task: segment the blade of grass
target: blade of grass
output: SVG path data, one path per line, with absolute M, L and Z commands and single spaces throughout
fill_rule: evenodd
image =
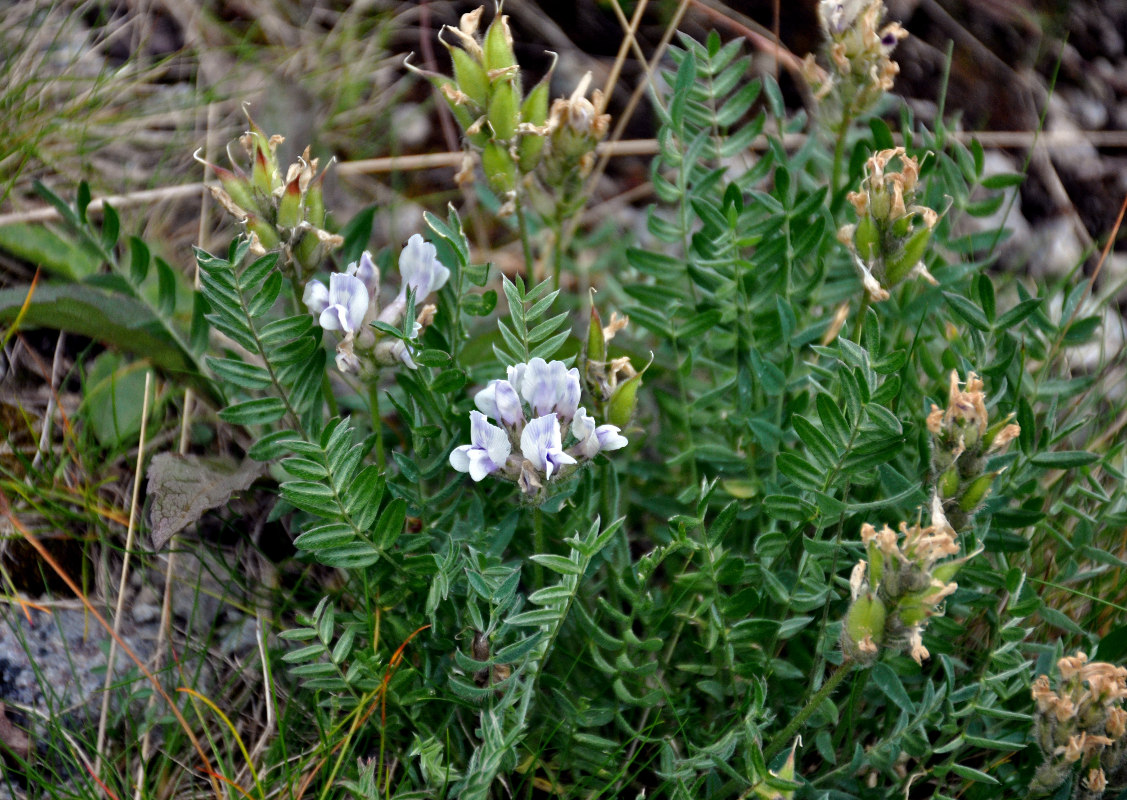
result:
M 110 690 L 114 675 L 120 629 L 124 615 L 124 607 L 131 557 L 135 544 L 138 503 L 140 492 L 141 477 L 143 470 L 152 378 L 152 371 L 146 371 L 137 454 L 127 533 L 118 591 L 114 613 L 114 629 L 107 658 L 106 672 L 97 732 L 94 769 L 97 774 L 101 775 L 101 761 L 105 743 L 105 736 L 109 710 Z

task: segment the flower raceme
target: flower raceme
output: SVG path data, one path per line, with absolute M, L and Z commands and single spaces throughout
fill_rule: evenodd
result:
M 852 601 L 842 629 L 841 642 L 846 656 L 861 666 L 869 666 L 879 657 L 880 647 L 889 646 L 905 650 L 918 664 L 930 656 L 920 636 L 930 617 L 940 614 L 943 601 L 958 588 L 952 579 L 972 554 L 954 560 L 941 560 L 958 553 L 960 549 L 955 532 L 943 514 L 941 502 L 936 494 L 931 505 L 932 524 L 925 527 L 919 522 L 911 526 L 901 522 L 899 533 L 886 526 L 879 530 L 867 523 L 862 526 L 861 536 L 868 558 L 855 566 L 850 579 Z
M 528 362 L 507 367 L 507 379 L 492 381 L 475 395 L 476 410 L 471 411 L 471 444 L 456 447 L 450 456 L 450 463 L 457 471 L 468 472 L 476 482 L 491 474 L 517 482 L 526 495 L 536 497 L 546 482 L 566 476 L 581 462 L 591 460 L 600 453 L 620 449 L 628 443 L 617 425 L 599 424 L 579 405 L 581 394 L 579 369 L 566 367 L 563 362 L 533 358 Z
M 871 109 L 891 87 L 900 67 L 889 57 L 898 43 L 909 34 L 895 21 L 880 27 L 886 10 L 882 0 L 821 0 L 818 9 L 821 26 L 826 37 L 826 55 L 830 65 L 829 71 L 819 65 L 811 53 L 804 63 L 803 72 L 819 105 L 820 116 L 831 130 L 839 131 L 848 126 L 849 122 Z
M 1049 794 L 1071 777 L 1078 763 L 1082 777 L 1081 786 L 1085 792 L 1072 795 L 1087 798 L 1100 798 L 1109 783 L 1120 787 L 1127 776 L 1127 712 L 1122 704 L 1127 697 L 1127 668 L 1104 662 L 1090 662 L 1084 652 L 1058 659 L 1059 682 L 1056 689 L 1051 688 L 1049 675 L 1040 675 L 1033 681 L 1032 698 L 1036 704 L 1033 728 L 1033 736 L 1044 759 L 1029 787 L 1034 796 Z
M 324 230 L 325 216 L 322 188 L 325 171 L 318 172 L 319 160 L 311 157 L 309 148 L 282 174 L 276 151 L 285 138 L 279 135 L 267 136 L 247 113 L 249 129 L 239 140 L 250 161 L 249 171 L 243 170 L 227 149 L 232 171 L 204 161 L 197 151 L 196 158 L 211 167 L 220 181 L 221 187 L 209 186 L 212 195 L 220 205 L 246 228 L 251 242 L 251 252 L 260 255 L 279 248 L 283 255 L 282 265 L 287 274 L 300 280 L 315 270 L 331 251 L 343 244 L 343 237 Z
M 445 285 L 450 275 L 450 270 L 438 261 L 435 247 L 416 233 L 409 240 L 399 256 L 399 267 L 402 280 L 398 295 L 385 307 L 380 310 L 380 274 L 369 253 L 365 251 L 359 261 L 348 266 L 345 273 L 331 273 L 328 286 L 318 280 L 311 280 L 304 286 L 303 301 L 323 329 L 336 332 L 339 337 L 336 360 L 338 368 L 343 372 L 356 374 L 376 366 L 402 362 L 410 368 L 416 368 L 409 345 L 401 339 L 385 338 L 369 324 L 375 321 L 398 327 L 406 313 L 408 293 L 412 291 L 415 300 L 422 300 Z M 419 309 L 410 338 L 414 339 L 433 318 L 436 310 L 434 305 L 424 305 Z
M 926 268 L 923 258 L 939 216 L 933 209 L 915 203 L 919 179 L 919 163 L 901 147 L 878 151 L 867 160 L 860 191 L 849 193 L 848 199 L 855 209 L 858 223 L 844 226 L 838 231 L 838 238 L 850 251 L 866 292 L 873 303 L 889 299 L 889 290 L 910 276 L 916 275 L 935 285 L 936 281 Z M 899 171 L 889 168 L 895 163 L 900 167 Z

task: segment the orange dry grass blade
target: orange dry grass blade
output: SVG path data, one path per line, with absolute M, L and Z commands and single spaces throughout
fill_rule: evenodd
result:
M 209 759 L 187 721 L 159 681 L 122 638 L 116 634 L 113 628 L 93 604 L 88 599 L 79 586 L 54 558 L 34 534 L 29 531 L 12 512 L 7 496 L 4 492 L 0 491 L 0 513 L 6 517 L 15 529 L 30 543 L 40 556 L 66 584 L 75 596 L 82 602 L 86 609 L 115 640 L 117 644 L 128 656 L 153 686 L 156 691 L 166 702 L 203 762 L 205 771 L 211 776 L 212 788 L 217 799 L 222 800 L 221 786 L 215 778 Z
M 83 765 L 91 777 L 99 786 L 111 800 L 120 800 L 117 796 L 99 777 L 94 771 L 90 765 L 83 759 Z

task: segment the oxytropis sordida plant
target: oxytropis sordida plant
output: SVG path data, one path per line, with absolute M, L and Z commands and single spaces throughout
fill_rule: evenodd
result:
M 754 104 L 761 94 L 781 116 L 781 93 L 771 80 L 749 81 L 738 43 L 682 41 L 671 98 L 657 97 L 661 125 L 654 189 L 675 211 L 651 210 L 648 249 L 628 248 L 619 270 L 591 275 L 599 297 L 631 317 L 591 309 L 577 338 L 559 244 L 565 221 L 574 218 L 609 118 L 588 77 L 552 102 L 548 77 L 526 88 L 506 16 L 476 10 L 441 31 L 453 75 L 426 74 L 461 125 L 467 156 L 458 183 L 483 175 L 502 216 L 515 215 L 532 278 L 535 229 L 545 230 L 551 281 L 499 278 L 508 313 L 494 320 L 488 267 L 475 264 L 455 211 L 395 247 L 367 250 L 370 229 L 336 228 L 320 197 L 323 175 L 308 151 L 283 174 L 272 138 L 253 125 L 242 141 L 252 165 L 220 172 L 219 200 L 247 229 L 225 258 L 198 254 L 211 321 L 235 344 L 211 365 L 237 389 L 224 420 L 263 428 L 249 455 L 278 462 L 279 497 L 304 554 L 345 571 L 342 582 L 285 637 L 303 643 L 286 656 L 334 730 L 334 776 L 359 753 L 374 754 L 347 786 L 360 795 L 396 790 L 486 799 L 502 785 L 592 797 L 650 790 L 673 797 L 903 797 L 916 779 L 948 798 L 986 773 L 972 742 L 1012 742 L 1025 661 L 1018 648 L 1029 590 L 995 530 L 997 512 L 1031 491 L 1025 452 L 1036 422 L 1023 408 L 1024 364 L 1008 327 L 1036 341 L 1031 301 L 999 317 L 989 277 L 974 278 L 981 309 L 970 300 L 964 266 L 949 263 L 950 215 L 982 171 L 968 150 L 963 170 L 940 148 L 897 146 L 883 122 L 864 139 L 854 125 L 883 101 L 898 70 L 891 53 L 905 34 L 877 0 L 818 3 L 826 47 L 806 63 L 821 139 L 793 154 L 776 137 L 744 173 L 731 164 L 765 124 Z M 1106 700 L 1115 682 L 1094 668 L 1065 676 L 1053 702 L 1040 682 L 1037 736 L 1046 758 L 1034 788 L 1063 783 L 1082 759 L 1086 792 L 1111 779 L 1121 708 Z M 983 607 L 991 614 L 983 654 L 958 626 Z M 387 705 L 376 732 L 362 726 L 374 696 Z M 850 696 L 838 706 L 833 691 L 850 679 Z M 639 355 L 652 351 L 644 390 Z M 1033 767 L 1006 782 L 1028 786 Z M 810 156 L 830 141 L 831 157 Z

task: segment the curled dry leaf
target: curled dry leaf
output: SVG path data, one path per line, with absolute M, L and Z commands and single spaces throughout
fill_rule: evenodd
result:
M 153 549 L 161 549 L 173 535 L 197 520 L 207 511 L 227 503 L 234 493 L 247 489 L 264 472 L 264 465 L 249 459 L 240 462 L 227 458 L 212 458 L 158 454 L 149 466 L 147 492 L 151 499 L 150 520 Z

